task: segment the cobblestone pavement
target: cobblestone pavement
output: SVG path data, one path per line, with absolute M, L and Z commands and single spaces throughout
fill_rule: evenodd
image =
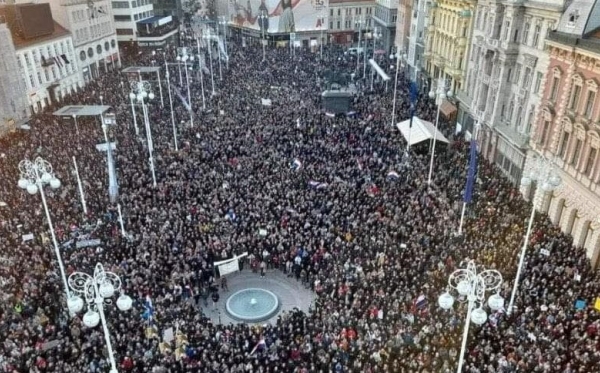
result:
M 278 270 L 268 270 L 265 277 L 261 278 L 259 273 L 254 273 L 250 270 L 246 269 L 235 274 L 227 275 L 229 291 L 220 291 L 220 299 L 215 310 L 210 298 L 208 308 L 201 304 L 201 307 L 204 314 L 211 319 L 214 324 L 220 323 L 225 324 L 239 323 L 239 321 L 233 320 L 227 313 L 225 305 L 229 296 L 238 291 L 248 288 L 260 288 L 271 291 L 279 297 L 280 305 L 280 311 L 268 320 L 260 322 L 260 324 L 275 323 L 279 314 L 284 311 L 290 311 L 295 307 L 307 313 L 315 297 L 315 293 L 308 289 L 300 282 Z

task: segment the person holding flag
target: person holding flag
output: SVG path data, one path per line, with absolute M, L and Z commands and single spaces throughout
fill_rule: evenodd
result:
M 258 342 L 254 347 L 250 353 L 249 355 L 253 355 L 255 352 L 260 351 L 258 352 L 264 351 L 267 349 L 267 345 L 265 340 L 264 335 L 261 334 L 260 338 Z

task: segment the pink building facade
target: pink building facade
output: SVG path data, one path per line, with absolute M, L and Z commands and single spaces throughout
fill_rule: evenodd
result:
M 543 96 L 536 115 L 533 132 L 530 140 L 531 154 L 536 153 L 552 160 L 562 180 L 561 187 L 549 193 L 538 188 L 532 191 L 530 187 L 523 190 L 526 196 L 533 198 L 540 211 L 547 212 L 551 220 L 566 233 L 571 235 L 576 246 L 585 248 L 595 267 L 599 267 L 600 241 L 600 41 L 600 25 L 594 25 L 594 12 L 589 13 L 592 20 L 591 24 L 572 16 L 567 9 L 558 30 L 548 35 L 546 46 L 550 55 L 550 61 L 543 85 Z M 526 171 L 532 166 L 527 162 Z M 583 25 L 578 28 L 578 22 Z

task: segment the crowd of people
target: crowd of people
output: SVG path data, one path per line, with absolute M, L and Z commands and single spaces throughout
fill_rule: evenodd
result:
M 123 279 L 123 291 L 134 299 L 134 308 L 126 313 L 106 306 L 107 320 L 119 371 L 164 373 L 189 372 L 396 372 L 443 373 L 456 371 L 466 310 L 465 301 L 446 312 L 438 307 L 437 298 L 445 289 L 449 274 L 470 260 L 504 274 L 501 296 L 509 298 L 530 205 L 494 166 L 480 159 L 474 197 L 463 236 L 456 235 L 467 171 L 469 145 L 443 119 L 439 126 L 452 142 L 435 159 L 434 184 L 427 186 L 428 154 L 424 151 L 403 155 L 406 144 L 398 131 L 390 125 L 393 91 L 380 84 L 360 90 L 353 101 L 354 116 L 327 117 L 321 109 L 320 94 L 325 84 L 320 77 L 324 69 L 353 72 L 357 61 L 338 47 L 325 47 L 322 55 L 298 48 L 293 59 L 287 48 L 270 48 L 263 62 L 262 50 L 231 39 L 222 80 L 215 76 L 216 95 L 210 95 L 209 75 L 203 76 L 207 108 L 203 109 L 199 68 L 189 72 L 194 127 L 190 126 L 189 113 L 177 94 L 172 95 L 179 150 L 175 150 L 167 87 L 163 81 L 164 108 L 157 96 L 149 105 L 157 185 L 153 188 L 141 110 L 136 111 L 141 136 L 135 135 L 127 79 L 139 79 L 110 70 L 57 105 L 31 117 L 30 130 L 19 130 L 1 139 L 0 228 L 0 372 L 104 373 L 110 370 L 102 329 L 83 327 L 81 315 L 70 315 L 40 198 L 17 188 L 19 161 L 40 156 L 51 163 L 63 186 L 45 192 L 59 243 L 95 238 L 102 244 L 81 248 L 66 244 L 61 250 L 67 274 L 77 271 L 91 272 L 98 261 Z M 585 253 L 544 216 L 537 216 L 514 313 L 495 312 L 482 327 L 471 326 L 464 373 L 515 372 L 595 372 L 600 364 L 599 316 L 592 303 L 600 293 L 600 275 L 592 269 Z M 267 268 L 291 272 L 316 292 L 318 298 L 309 313 L 283 312 L 272 325 L 219 325 L 207 317 L 220 290 L 212 263 L 247 252 Z M 97 118 L 78 118 L 78 132 L 72 122 L 53 116 L 52 111 L 65 104 L 99 104 L 100 97 L 115 110 L 118 124 L 109 128 L 108 138 L 116 142 L 115 156 L 119 186 L 119 197 L 127 238 L 121 234 L 116 205 L 108 196 L 106 154 L 95 149 L 105 139 Z M 176 48 L 166 48 L 165 54 L 144 52 L 135 57 L 135 65 L 163 65 L 162 57 L 174 62 Z M 396 118 L 407 119 L 410 111 L 408 84 L 400 73 Z M 422 94 L 415 113 L 424 120 L 435 120 L 435 103 Z M 72 167 L 72 156 L 77 158 L 89 213 L 84 216 Z M 171 66 L 170 83 L 186 96 L 185 80 L 180 84 L 176 66 Z M 173 341 L 164 341 L 163 332 L 171 327 L 177 332 Z M 147 298 L 153 301 L 153 317 L 145 317 Z M 587 307 L 575 308 L 575 300 L 585 300 Z M 399 178 L 387 177 L 390 171 L 398 172 Z M 261 105 L 261 99 L 271 100 L 271 106 Z

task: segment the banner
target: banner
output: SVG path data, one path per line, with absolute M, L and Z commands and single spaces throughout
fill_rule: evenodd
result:
M 218 266 L 219 270 L 220 276 L 225 276 L 225 275 L 239 271 L 239 262 L 237 258 L 225 263 Z
M 327 30 L 327 16 L 328 0 L 230 0 L 229 5 L 230 23 L 236 26 L 248 28 L 263 31 L 267 33 L 292 33 L 304 31 L 319 30 Z
M 76 246 L 77 249 L 93 246 L 100 246 L 102 243 L 100 239 L 93 239 L 91 240 L 83 240 L 77 241 Z

